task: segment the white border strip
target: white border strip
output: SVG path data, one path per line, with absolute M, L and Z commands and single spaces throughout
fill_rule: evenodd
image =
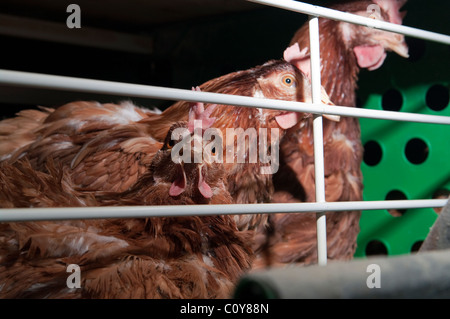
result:
M 300 203 L 275 203 L 253 204 L 203 205 L 178 205 L 156 206 L 119 206 L 97 207 L 67 207 L 45 208 L 22 208 L 0 209 L 0 222 L 27 221 L 52 220 L 85 219 L 116 218 L 133 218 L 189 216 L 254 214 L 259 213 L 263 214 L 278 213 L 303 213 L 335 211 L 351 211 L 370 210 L 393 209 L 411 209 L 437 207 L 444 207 L 447 203 L 447 199 L 426 199 L 422 200 L 363 201 L 334 202 L 318 203 L 314 202 Z
M 299 102 L 257 98 L 208 92 L 199 92 L 188 90 L 117 82 L 52 75 L 0 69 L 0 84 L 17 86 L 70 91 L 116 95 L 123 96 L 186 101 L 211 103 L 249 107 L 312 113 L 317 114 L 326 114 L 356 117 L 437 124 L 450 124 L 450 116 L 427 115 L 379 110 L 324 105 Z
M 256 3 L 279 8 L 300 13 L 322 17 L 335 20 L 342 21 L 373 28 L 391 32 L 399 33 L 404 35 L 445 44 L 450 45 L 450 36 L 433 32 L 427 31 L 406 26 L 368 18 L 353 14 L 339 11 L 327 8 L 290 0 L 246 0 L 248 1 Z

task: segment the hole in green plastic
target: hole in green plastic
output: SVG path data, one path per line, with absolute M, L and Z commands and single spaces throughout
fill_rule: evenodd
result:
M 414 139 L 409 140 L 405 148 L 405 154 L 408 161 L 414 164 L 420 164 L 424 162 L 427 158 L 429 154 L 429 149 L 426 143 L 421 139 L 417 138 L 412 138 Z
M 413 244 L 411 248 L 411 252 L 415 252 L 419 251 L 420 248 L 423 243 L 423 240 L 418 240 L 420 241 L 417 241 Z
M 405 194 L 401 191 L 399 190 L 393 190 L 389 192 L 388 193 L 385 198 L 387 200 L 406 200 L 407 198 Z M 406 211 L 406 209 L 391 209 L 387 211 L 394 217 L 399 217 L 404 215 Z
M 448 106 L 450 98 L 449 93 L 449 89 L 446 87 L 442 85 L 437 84 L 432 86 L 428 89 L 426 96 L 426 103 L 429 108 L 435 111 L 440 111 L 444 109 Z
M 391 89 L 384 93 L 384 94 L 382 98 L 382 106 L 383 110 L 392 111 L 400 111 L 401 108 L 403 104 L 403 99 L 402 95 L 398 90 L 394 89 Z
M 364 154 L 363 159 L 366 164 L 370 166 L 374 166 L 378 164 L 381 160 L 382 156 L 382 151 L 381 147 L 378 142 L 374 141 L 368 141 L 364 146 Z
M 366 256 L 383 255 L 387 255 L 388 253 L 387 249 L 384 243 L 378 240 L 371 240 L 367 245 L 365 250 Z

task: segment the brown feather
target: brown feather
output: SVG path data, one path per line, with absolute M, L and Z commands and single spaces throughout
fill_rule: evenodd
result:
M 0 225 L 0 298 L 224 298 L 229 297 L 238 278 L 250 268 L 252 256 L 251 243 L 252 232 L 238 231 L 234 218 L 228 215 L 218 216 L 200 216 L 138 219 L 108 219 L 69 221 L 7 223 Z M 47 173 L 34 170 L 27 158 L 11 163 L 5 161 L 0 164 L 0 184 L 6 191 L 0 193 L 0 204 L 4 207 L 23 207 L 31 202 L 37 207 L 119 205 L 140 205 L 197 204 L 201 203 L 228 204 L 233 201 L 227 189 L 223 164 L 195 164 L 192 168 L 185 164 L 188 184 L 186 191 L 175 197 L 169 196 L 169 189 L 173 174 L 177 174 L 177 164 L 170 160 L 171 151 L 164 146 L 154 157 L 148 171 L 128 190 L 122 193 L 100 192 L 83 192 L 72 185 L 67 170 L 55 166 L 51 158 L 47 162 Z M 81 289 L 68 289 L 66 285 L 66 266 L 73 263 L 80 266 L 82 275 Z M 203 165 L 203 177 L 213 191 L 213 196 L 209 200 L 203 197 L 197 187 L 199 178 L 198 165 Z M 173 129 L 181 127 L 177 123 Z M 28 178 L 17 179 L 21 175 Z

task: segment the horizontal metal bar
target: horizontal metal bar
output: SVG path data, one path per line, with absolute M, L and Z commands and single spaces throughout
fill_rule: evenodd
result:
M 172 88 L 107 81 L 34 73 L 6 70 L 0 70 L 0 84 L 46 89 L 63 90 L 92 93 L 96 93 L 134 97 L 151 98 L 171 100 L 179 100 L 195 102 L 199 101 L 207 103 L 211 103 L 249 107 L 312 113 L 317 114 L 326 114 L 400 121 L 440 124 L 450 124 L 450 116 L 427 115 L 419 114 L 346 107 L 278 100 L 205 92 L 201 92 Z
M 408 36 L 441 43 L 449 45 L 450 43 L 450 36 L 433 32 L 423 30 L 406 26 L 368 18 L 353 14 L 300 2 L 288 0 L 248 0 L 248 1 L 292 11 L 309 15 L 313 15 L 326 18 L 355 24 L 369 27 L 381 30 L 398 33 Z
M 312 203 L 277 203 L 257 204 L 201 205 L 179 205 L 157 206 L 122 206 L 100 207 L 72 207 L 50 208 L 22 208 L 0 209 L 0 222 L 22 221 L 84 219 L 113 218 L 130 218 L 163 217 L 215 215 L 273 213 L 295 213 L 316 212 L 366 210 L 395 209 L 407 209 L 437 207 L 443 207 L 447 204 L 447 199 L 433 199 L 431 200 L 404 200 L 382 201 L 367 201 Z

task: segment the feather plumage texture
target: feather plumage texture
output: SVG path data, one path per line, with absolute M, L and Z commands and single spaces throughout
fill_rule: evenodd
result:
M 133 219 L 111 219 L 4 223 L 0 225 L 0 297 L 7 298 L 222 298 L 229 297 L 235 282 L 250 266 L 252 257 L 251 242 L 252 232 L 238 231 L 235 220 L 229 215 Z M 0 197 L 0 206 L 5 207 L 33 207 L 126 205 L 209 204 L 228 204 L 233 201 L 228 192 L 222 163 L 176 163 L 170 160 L 171 154 L 168 141 L 174 129 L 187 127 L 187 123 L 176 123 L 172 127 L 161 150 L 157 152 L 148 168 L 135 185 L 123 193 L 107 192 L 86 192 L 74 187 L 67 172 L 61 165 L 55 166 L 52 159 L 46 161 L 46 172 L 36 171 L 26 158 L 10 163 L 6 161 L 0 163 L 0 184 L 3 188 Z M 68 288 L 66 282 L 68 275 L 66 269 L 69 264 L 77 264 L 81 270 L 81 288 Z M 173 175 L 180 175 L 180 168 L 186 176 L 185 190 L 177 196 L 169 196 Z M 199 189 L 200 179 L 211 187 L 212 196 L 206 199 Z
M 50 158 L 59 163 L 64 167 L 70 167 L 70 175 L 77 186 L 95 190 L 124 191 L 134 184 L 150 162 L 157 151 L 161 148 L 161 144 L 146 133 L 146 125 L 140 124 L 141 119 L 158 115 L 135 106 L 130 103 L 114 104 L 101 104 L 94 102 L 73 102 L 50 111 L 42 123 L 26 133 L 33 136 L 33 142 L 24 144 L 10 154 L 2 154 L 8 161 L 12 162 L 26 155 L 37 170 L 45 170 L 45 161 Z M 20 125 L 21 115 L 10 122 L 17 120 Z M 12 141 L 15 136 L 9 137 Z
M 225 216 L 134 219 L 88 220 L 72 222 L 35 222 L 2 224 L 0 233 L 2 257 L 0 261 L 0 298 L 224 298 L 229 297 L 235 282 L 245 269 L 250 267 L 250 254 L 249 233 L 237 232 L 234 220 Z M 69 275 L 66 271 L 68 264 L 77 264 L 81 269 L 81 289 L 68 288 L 66 282 Z

